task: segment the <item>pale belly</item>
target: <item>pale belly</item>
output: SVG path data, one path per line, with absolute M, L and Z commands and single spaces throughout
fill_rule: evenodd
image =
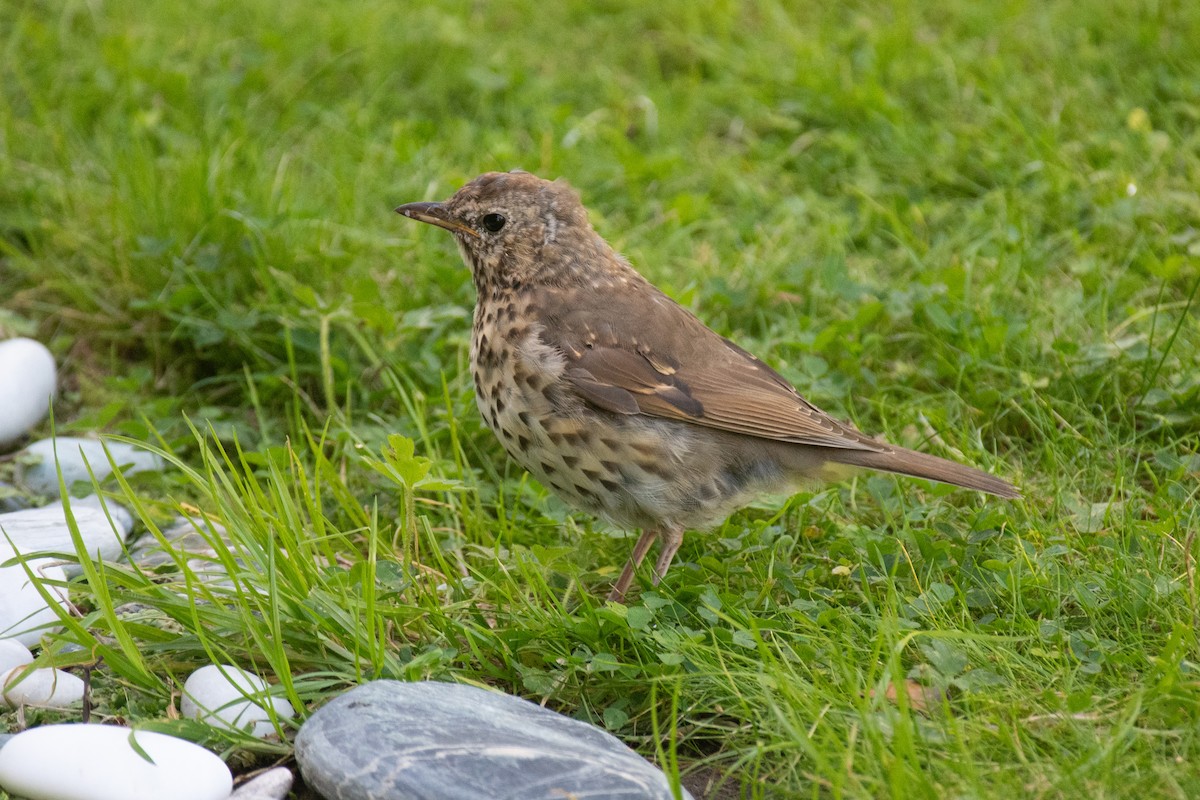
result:
M 471 350 L 477 405 L 482 416 L 512 457 L 542 483 L 570 505 L 628 528 L 668 526 L 688 529 L 712 527 L 760 493 L 788 489 L 791 483 L 773 459 L 757 457 L 734 437 L 687 423 L 640 415 L 619 415 L 586 405 L 560 381 L 561 359 L 526 347 L 514 349 L 513 369 L 482 366 L 477 356 L 478 344 Z

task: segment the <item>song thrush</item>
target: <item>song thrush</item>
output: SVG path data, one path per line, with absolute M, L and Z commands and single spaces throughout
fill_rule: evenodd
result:
M 470 353 L 478 409 L 513 458 L 570 504 L 624 526 L 644 530 L 608 598 L 619 602 L 655 538 L 661 541 L 653 582 L 665 575 L 687 529 L 712 527 L 760 493 L 784 491 L 830 475 L 830 465 L 862 467 L 936 480 L 1012 499 L 1020 495 L 1010 483 L 974 468 L 878 441 L 820 411 L 768 365 L 713 331 L 646 280 L 592 228 L 580 199 L 567 185 L 518 171 L 484 174 L 464 186 L 446 202 L 414 202 L 395 209 L 404 216 L 450 230 L 478 289 Z

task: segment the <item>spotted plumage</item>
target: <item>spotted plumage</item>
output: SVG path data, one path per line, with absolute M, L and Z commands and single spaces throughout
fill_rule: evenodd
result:
M 518 172 L 480 175 L 444 203 L 413 203 L 396 209 L 408 217 L 451 230 L 478 290 L 470 355 L 479 412 L 514 459 L 573 506 L 644 531 L 609 598 L 621 601 L 638 565 L 656 538 L 661 542 L 653 579 L 657 582 L 668 569 L 686 529 L 711 527 L 760 493 L 782 491 L 828 475 L 830 465 L 859 466 L 928 478 L 1007 497 L 1019 496 L 1011 484 L 973 468 L 877 441 L 820 411 L 763 362 L 717 334 L 643 278 L 594 231 L 577 196 L 566 185 Z

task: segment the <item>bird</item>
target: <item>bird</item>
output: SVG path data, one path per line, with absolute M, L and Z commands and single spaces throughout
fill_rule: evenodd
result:
M 450 231 L 471 274 L 477 295 L 470 346 L 470 363 L 478 411 L 512 458 L 569 505 L 641 533 L 607 599 L 620 604 L 655 540 L 660 544 L 651 579 L 656 586 L 668 571 L 686 531 L 710 529 L 762 494 L 790 492 L 864 468 L 927 479 L 1007 498 L 1021 497 L 1014 484 L 979 469 L 877 440 L 820 410 L 773 368 L 705 325 L 699 318 L 650 283 L 594 229 L 579 195 L 564 180 L 546 180 L 521 170 L 480 174 L 443 202 L 412 202 L 394 209 L 402 216 Z

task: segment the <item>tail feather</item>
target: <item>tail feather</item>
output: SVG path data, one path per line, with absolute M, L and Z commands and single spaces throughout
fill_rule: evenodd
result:
M 885 452 L 837 449 L 830 453 L 830 460 L 839 463 L 922 478 L 985 492 L 1003 498 L 1015 499 L 1021 497 L 1020 491 L 1011 483 L 975 468 L 919 452 L 897 447 Z

